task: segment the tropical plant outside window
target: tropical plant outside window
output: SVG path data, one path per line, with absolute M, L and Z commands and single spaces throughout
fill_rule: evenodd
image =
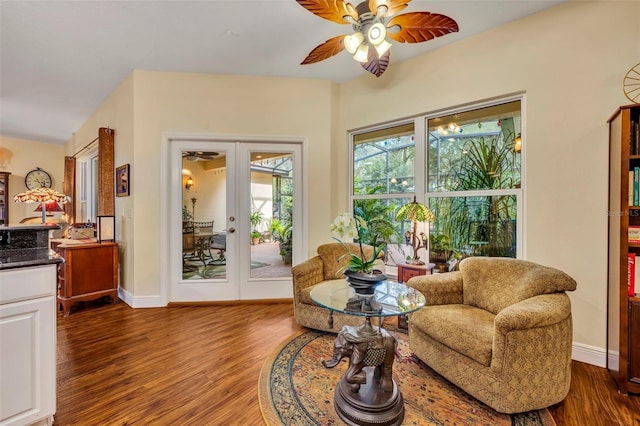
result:
M 401 237 L 410 224 L 395 221 L 395 213 L 399 207 L 412 200 L 415 189 L 415 146 L 414 121 L 408 123 L 354 135 L 353 156 L 353 212 L 370 223 L 373 230 L 372 234 L 388 243 L 385 249 L 387 263 L 402 263 L 405 259 L 405 254 L 393 259 L 392 244 L 402 241 Z M 365 243 L 373 245 L 373 241 L 368 241 L 365 236 Z
M 450 245 L 444 249 L 461 256 L 472 255 L 517 257 L 517 201 L 521 192 L 520 153 L 516 152 L 515 139 L 521 132 L 520 100 L 477 110 L 429 119 L 427 124 L 428 134 L 428 184 L 429 204 L 438 219 L 432 224 L 431 233 L 433 239 L 443 238 Z
M 272 208 L 271 217 L 267 225 L 268 230 L 271 235 L 272 240 L 279 243 L 280 254 L 286 265 L 292 263 L 293 245 L 293 222 L 292 218 L 293 204 L 293 162 L 290 156 L 273 156 L 263 155 L 264 159 L 258 160 L 252 162 L 252 169 L 265 171 L 272 175 L 272 192 L 271 196 Z
M 521 183 L 521 154 L 516 151 L 515 140 L 521 133 L 521 100 L 517 100 L 442 116 L 421 116 L 410 122 L 352 135 L 353 147 L 353 189 L 352 198 L 354 213 L 376 215 L 386 221 L 384 237 L 388 243 L 401 243 L 410 224 L 395 222 L 395 212 L 403 205 L 413 200 L 413 194 L 426 201 L 436 216 L 436 221 L 430 224 L 430 255 L 441 255 L 445 260 L 454 255 L 458 258 L 473 255 L 517 257 L 518 206 L 522 196 Z M 396 259 L 387 259 L 388 263 L 403 263 L 406 259 L 396 253 Z M 416 157 L 416 152 L 424 153 L 424 160 Z M 415 126 L 421 120 L 425 120 L 426 126 Z M 425 128 L 423 135 L 414 131 L 416 129 Z

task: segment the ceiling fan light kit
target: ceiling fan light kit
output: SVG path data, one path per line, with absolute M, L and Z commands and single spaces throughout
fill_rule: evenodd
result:
M 418 43 L 458 31 L 458 26 L 456 21 L 444 15 L 427 12 L 414 12 L 397 15 L 406 7 L 411 0 L 365 0 L 355 7 L 350 3 L 346 3 L 342 0 L 296 0 L 298 4 L 317 16 L 339 24 L 351 24 L 354 33 L 331 38 L 311 51 L 301 64 L 304 65 L 319 62 L 345 50 L 369 72 L 378 77 L 383 74 L 389 63 L 391 44 L 387 38 L 403 43 Z

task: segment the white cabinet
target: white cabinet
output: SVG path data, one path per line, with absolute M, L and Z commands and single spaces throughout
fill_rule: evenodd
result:
M 52 424 L 56 403 L 56 264 L 23 268 L 0 270 L 0 426 L 43 424 Z

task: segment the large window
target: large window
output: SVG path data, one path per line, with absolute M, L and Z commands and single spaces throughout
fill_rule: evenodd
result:
M 402 243 L 408 224 L 394 222 L 395 212 L 403 204 L 415 199 L 428 205 L 435 214 L 437 220 L 429 225 L 430 255 L 461 258 L 472 255 L 517 257 L 521 252 L 520 242 L 522 189 L 521 184 L 521 99 L 511 99 L 501 102 L 439 115 L 426 115 L 406 123 L 363 131 L 352 135 L 353 151 L 353 186 L 352 199 L 354 212 L 361 214 L 363 206 L 371 210 L 385 213 L 392 222 L 392 230 L 384 236 L 388 243 Z M 397 256 L 389 263 L 399 263 Z
M 362 133 L 354 136 L 353 165 L 353 179 L 354 196 L 370 194 L 373 188 L 377 188 L 376 192 L 388 194 L 399 193 L 413 193 L 415 189 L 415 173 L 414 160 L 415 156 L 414 131 L 414 122 L 398 125 L 393 127 Z
M 373 225 L 372 235 L 390 244 L 386 252 L 386 263 L 402 263 L 408 254 L 408 250 L 403 254 L 400 246 L 396 244 L 402 241 L 401 237 L 408 229 L 409 223 L 395 222 L 395 213 L 400 206 L 411 201 L 416 190 L 416 169 L 415 162 L 416 154 L 414 121 L 380 129 L 374 129 L 353 136 L 353 211 Z M 391 243 L 395 249 L 390 251 Z
M 76 164 L 76 176 L 78 176 L 78 187 L 76 192 L 78 196 L 77 205 L 79 209 L 76 218 L 76 222 L 96 222 L 97 218 L 98 198 L 98 149 L 96 144 L 93 148 L 89 150 L 82 156 L 78 157 Z

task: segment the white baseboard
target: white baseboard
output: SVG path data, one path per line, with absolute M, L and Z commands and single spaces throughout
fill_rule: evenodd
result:
M 603 348 L 593 346 L 574 342 L 572 346 L 572 359 L 578 361 L 604 368 L 606 368 L 606 364 L 607 354 L 605 349 Z M 615 357 L 615 363 L 609 365 L 617 365 L 617 355 L 610 354 L 610 364 Z
M 160 296 L 134 296 L 129 292 L 119 287 L 119 298 L 133 308 L 147 308 L 166 307 L 166 302 L 165 304 Z

